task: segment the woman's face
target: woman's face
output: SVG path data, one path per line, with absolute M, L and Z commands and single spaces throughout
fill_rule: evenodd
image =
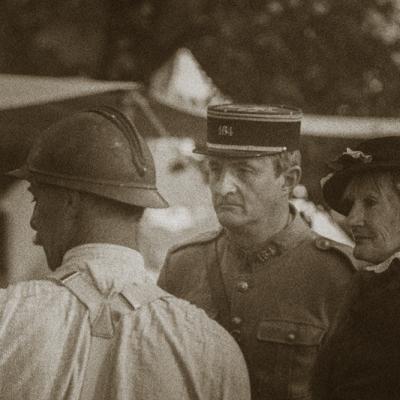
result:
M 399 194 L 394 186 L 391 176 L 387 173 L 379 173 L 375 172 L 356 176 L 350 182 L 345 191 L 343 198 L 350 205 L 350 211 L 347 217 L 347 221 L 351 230 L 355 243 L 354 256 L 359 259 L 368 261 L 374 264 L 378 264 L 388 258 L 400 249 L 400 199 Z

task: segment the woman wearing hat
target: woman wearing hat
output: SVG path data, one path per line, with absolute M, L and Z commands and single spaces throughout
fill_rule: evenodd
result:
M 356 149 L 347 149 L 336 161 L 336 171 L 329 175 L 323 186 L 323 193 L 326 201 L 330 207 L 347 217 L 347 221 L 355 242 L 354 255 L 358 259 L 367 261 L 372 265 L 356 275 L 336 327 L 331 336 L 325 344 L 316 366 L 313 381 L 313 399 L 336 400 L 400 399 L 400 137 L 384 137 L 365 141 Z

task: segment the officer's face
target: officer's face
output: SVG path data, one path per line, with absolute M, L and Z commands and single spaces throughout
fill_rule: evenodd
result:
M 347 218 L 350 227 L 355 241 L 354 257 L 376 264 L 385 260 L 400 249 L 400 200 L 389 175 L 385 174 L 368 174 L 355 177 L 349 184 L 344 194 L 344 200 L 348 202 L 350 206 L 350 211 Z
M 286 196 L 287 204 L 287 193 L 282 192 L 283 179 L 282 175 L 277 178 L 271 158 L 266 156 L 255 158 L 225 158 L 209 157 L 210 186 L 214 207 L 221 225 L 229 229 L 239 228 L 245 225 L 253 224 L 268 223 L 271 217 L 276 221 L 276 213 L 282 209 L 282 202 Z
M 71 221 L 68 217 L 69 213 L 69 201 L 67 192 L 63 189 L 48 185 L 39 185 L 32 182 L 28 190 L 33 194 L 34 210 L 30 222 L 32 227 L 36 232 L 34 243 L 43 247 L 45 252 L 48 264 L 50 269 L 54 270 L 61 265 L 62 257 L 67 250 L 73 233 Z

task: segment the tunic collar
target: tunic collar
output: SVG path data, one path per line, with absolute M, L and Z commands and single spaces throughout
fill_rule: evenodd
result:
M 256 250 L 252 250 L 244 249 L 232 243 L 233 246 L 237 248 L 238 252 L 251 263 L 265 263 L 272 257 L 278 256 L 296 247 L 310 235 L 310 230 L 296 209 L 292 205 L 290 211 L 292 216 L 292 220 L 286 227 L 269 238 Z

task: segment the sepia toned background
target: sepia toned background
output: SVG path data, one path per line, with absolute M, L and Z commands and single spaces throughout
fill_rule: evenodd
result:
M 190 153 L 194 142 L 204 140 L 206 128 L 205 116 L 207 104 L 236 101 L 240 102 L 285 104 L 302 108 L 305 114 L 302 128 L 304 184 L 295 203 L 312 217 L 314 228 L 343 241 L 349 240 L 324 209 L 318 183 L 328 170 L 326 163 L 341 151 L 367 136 L 400 134 L 400 2 L 396 0 L 242 0 L 219 1 L 195 0 L 76 0 L 67 2 L 58 0 L 5 0 L 0 4 L 0 173 L 15 168 L 23 162 L 32 140 L 50 123 L 78 109 L 101 104 L 113 105 L 126 112 L 149 142 L 156 162 L 160 189 L 172 205 L 168 210 L 147 210 L 142 222 L 140 244 L 150 272 L 156 276 L 168 248 L 206 229 L 216 229 L 217 223 L 211 205 L 204 162 Z M 3 177 L 0 181 L 0 243 L 1 285 L 43 275 L 47 272 L 42 250 L 33 246 L 29 218 L 33 206 L 25 185 Z

